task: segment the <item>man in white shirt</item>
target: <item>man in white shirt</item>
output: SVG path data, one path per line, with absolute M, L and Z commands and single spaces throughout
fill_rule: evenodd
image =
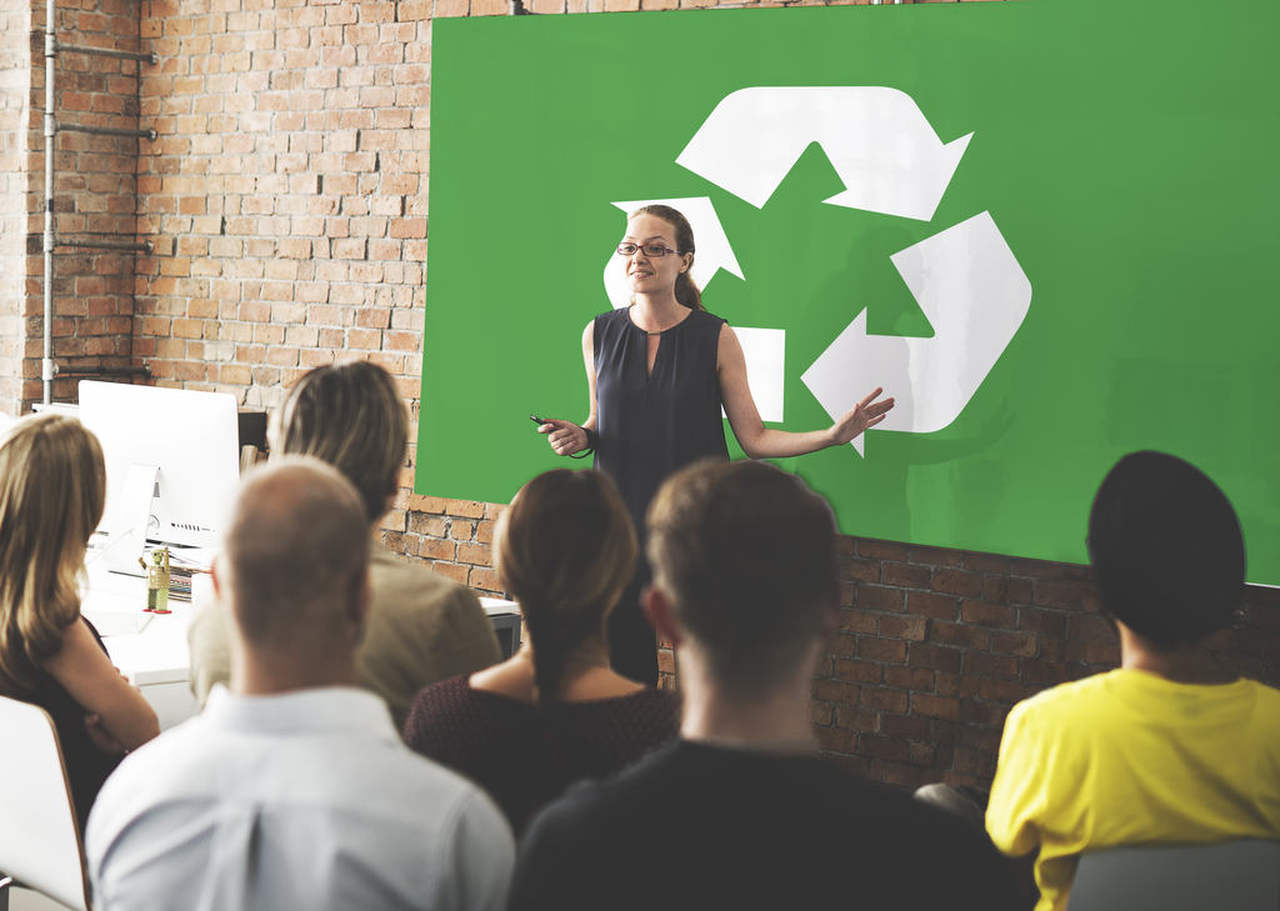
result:
M 256 908 L 357 909 L 503 909 L 515 853 L 510 829 L 487 796 L 462 778 L 410 752 L 402 743 L 382 699 L 357 686 L 355 655 L 368 602 L 367 524 L 358 494 L 335 469 L 315 459 L 291 457 L 252 475 L 242 487 L 213 577 L 221 606 L 233 615 L 231 688 L 217 687 L 200 715 L 131 754 L 105 785 L 89 818 L 85 842 L 97 909 L 227 911 Z

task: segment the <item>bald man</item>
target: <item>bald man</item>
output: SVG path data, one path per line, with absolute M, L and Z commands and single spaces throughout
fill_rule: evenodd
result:
M 514 854 L 511 832 L 491 801 L 475 786 L 403 747 L 383 699 L 357 686 L 356 654 L 368 606 L 367 520 L 359 495 L 338 471 L 314 458 L 290 457 L 251 475 L 242 486 L 214 576 L 218 600 L 233 622 L 230 688 L 216 687 L 203 713 L 130 755 L 103 788 L 87 826 L 86 843 L 96 908 L 138 911 L 179 907 L 215 911 L 251 908 L 499 909 L 504 906 Z

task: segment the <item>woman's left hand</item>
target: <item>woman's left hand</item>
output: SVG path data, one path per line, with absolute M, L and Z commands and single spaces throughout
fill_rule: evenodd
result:
M 876 401 L 883 391 L 882 387 L 878 387 L 832 425 L 830 432 L 832 439 L 831 445 L 839 445 L 847 443 L 868 429 L 883 421 L 888 411 L 894 407 L 895 401 L 892 397 Z

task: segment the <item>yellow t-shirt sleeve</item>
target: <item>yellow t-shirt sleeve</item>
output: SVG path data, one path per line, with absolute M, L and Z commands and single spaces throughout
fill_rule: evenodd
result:
M 1037 849 L 1041 843 L 1040 816 L 1046 791 L 1044 779 L 1046 768 L 1043 740 L 1028 717 L 1023 704 L 1014 707 L 1007 718 L 999 752 L 997 771 L 993 783 L 986 814 L 987 831 L 996 847 L 1008 856 L 1022 856 Z

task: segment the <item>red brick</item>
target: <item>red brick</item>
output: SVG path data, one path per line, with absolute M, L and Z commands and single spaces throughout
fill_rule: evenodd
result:
M 1088 599 L 1094 596 L 1094 588 L 1090 583 L 1080 581 L 1037 580 L 1035 584 L 1035 605 L 1081 608 Z
M 858 610 L 902 612 L 904 603 L 904 594 L 899 590 L 882 586 L 863 583 L 858 583 L 854 603 Z
M 1032 580 L 1024 578 L 1016 578 L 1010 577 L 1006 587 L 1006 601 L 1010 604 L 1028 604 L 1032 603 L 1034 587 Z
M 983 590 L 983 577 L 978 574 L 952 569 L 943 569 L 935 572 L 933 576 L 932 586 L 935 591 L 967 597 L 977 597 L 981 595 Z
M 964 655 L 963 670 L 966 675 L 989 677 L 1000 679 L 1012 680 L 1018 678 L 1018 659 L 1011 656 L 986 654 L 975 652 L 969 652 Z
M 907 743 L 883 736 L 871 734 L 863 734 L 858 737 L 857 746 L 859 753 L 882 759 L 904 761 L 909 757 L 909 751 Z
M 880 725 L 882 732 L 887 736 L 902 740 L 928 740 L 931 735 L 931 723 L 927 718 L 910 715 L 898 715 L 886 713 L 881 716 Z
M 849 682 L 879 684 L 883 678 L 883 668 L 881 664 L 869 661 L 861 661 L 838 658 L 834 662 L 834 675 L 840 680 Z
M 954 672 L 960 672 L 962 661 L 962 652 L 956 649 L 944 648 L 926 643 L 911 643 L 908 655 L 908 665 L 915 667 L 921 667 Z
M 1016 621 L 1016 613 L 1013 608 L 974 600 L 967 600 L 962 603 L 961 610 L 961 617 L 965 622 L 1010 629 L 1014 628 Z
M 948 623 L 940 621 L 934 621 L 930 628 L 929 640 L 945 644 L 961 646 L 974 649 L 983 650 L 988 648 L 991 634 L 988 630 L 965 623 Z
M 884 682 L 890 686 L 919 691 L 928 692 L 934 692 L 934 672 L 930 669 L 894 666 L 884 666 Z
M 931 566 L 962 566 L 964 554 L 958 551 L 932 547 L 912 546 L 909 552 L 908 561 L 913 563 Z
M 457 552 L 457 544 L 451 541 L 429 538 L 424 538 L 419 544 L 419 555 L 436 560 L 455 560 Z
M 881 560 L 906 561 L 908 553 L 908 548 L 905 544 L 869 539 L 858 539 L 857 549 L 860 556 Z
M 929 588 L 931 569 L 926 566 L 918 566 L 904 563 L 886 562 L 882 564 L 882 580 L 885 585 L 889 585 L 908 588 Z
M 878 729 L 879 714 L 873 709 L 864 706 L 839 703 L 834 706 L 834 722 L 836 726 L 858 732 L 872 732 Z
M 496 572 L 490 568 L 481 566 L 475 566 L 469 571 L 467 584 L 472 588 L 495 593 L 502 593 L 502 588 Z
M 829 641 L 829 650 L 832 655 L 846 656 L 855 654 L 857 650 L 857 637 L 850 635 L 839 634 L 832 637 Z
M 474 501 L 467 501 L 450 499 L 445 501 L 446 510 L 449 515 L 454 516 L 477 519 L 484 516 L 484 504 Z
M 960 715 L 960 700 L 948 697 L 941 697 L 918 693 L 912 693 L 910 699 L 912 712 L 918 715 L 954 720 L 958 719 Z
M 859 695 L 859 703 L 875 710 L 881 710 L 901 714 L 906 714 L 908 707 L 908 696 L 906 692 L 871 686 L 862 686 Z
M 907 599 L 907 609 L 909 613 L 922 615 L 945 620 L 951 620 L 955 618 L 958 605 L 958 599 L 936 594 L 921 592 L 909 592 Z
M 468 575 L 468 567 L 461 565 L 451 563 L 437 562 L 430 563 L 430 569 L 434 572 L 444 576 L 460 584 L 466 584 Z
M 1034 657 L 1038 651 L 1038 639 L 1035 634 L 1024 632 L 992 632 L 990 650 L 995 653 L 1008 654 L 1024 657 Z
M 812 692 L 812 698 L 815 700 L 836 703 L 857 703 L 859 688 L 854 685 L 834 680 L 821 679 L 813 681 Z
M 1005 574 L 1009 573 L 1009 561 L 1007 557 L 992 554 L 968 553 L 964 556 L 964 567 L 972 571 Z
M 840 610 L 840 617 L 838 629 L 843 632 L 860 633 L 876 633 L 878 629 L 877 616 L 861 610 L 845 608 Z
M 459 543 L 457 547 L 457 561 L 465 563 L 486 566 L 491 565 L 491 551 L 488 546 L 468 543 Z
M 880 616 L 879 621 L 879 633 L 881 637 L 914 640 L 921 640 L 925 638 L 928 622 L 924 617 L 916 616 Z
M 875 583 L 880 581 L 881 571 L 879 561 L 858 559 L 850 557 L 846 557 L 841 559 L 841 570 L 844 578 L 863 582 Z
M 889 640 L 862 636 L 858 636 L 857 641 L 857 654 L 859 658 L 883 662 L 903 663 L 906 659 L 907 651 L 907 642 L 902 640 Z

